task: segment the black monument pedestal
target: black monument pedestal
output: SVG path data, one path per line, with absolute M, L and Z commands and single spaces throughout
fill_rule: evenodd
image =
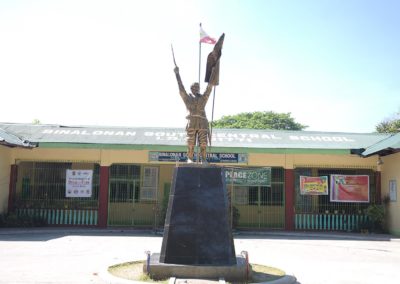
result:
M 187 164 L 175 168 L 166 217 L 161 253 L 152 255 L 149 268 L 143 268 L 149 270 L 151 278 L 158 279 L 169 277 L 201 278 L 216 278 L 223 277 L 229 281 L 243 280 L 246 276 L 246 263 L 242 257 L 236 258 L 229 218 L 228 199 L 223 168 L 215 166 L 208 166 Z

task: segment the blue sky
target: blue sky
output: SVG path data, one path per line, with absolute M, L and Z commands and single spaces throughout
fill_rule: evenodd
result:
M 379 122 L 400 112 L 400 39 L 398 29 L 400 25 L 400 1 L 343 1 L 270 1 L 266 0 L 170 1 L 0 1 L 0 91 L 2 102 L 0 122 L 30 122 L 36 118 L 42 122 L 70 125 L 95 125 L 184 127 L 186 111 L 179 95 L 174 73 L 170 45 L 173 44 L 177 61 L 186 89 L 198 78 L 199 22 L 203 23 L 204 30 L 213 37 L 226 34 L 221 64 L 220 84 L 216 90 L 214 117 L 242 112 L 263 111 L 290 112 L 296 121 L 309 126 L 307 130 L 343 132 L 372 132 Z M 213 46 L 202 45 L 202 78 L 207 55 Z M 211 118 L 211 99 L 207 106 L 208 117 Z

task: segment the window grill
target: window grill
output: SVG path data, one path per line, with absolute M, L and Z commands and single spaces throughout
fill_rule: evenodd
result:
M 32 162 L 20 161 L 18 167 L 15 202 L 15 209 L 19 215 L 24 215 L 39 216 L 46 220 L 49 225 L 97 225 L 97 218 L 99 187 L 99 165 L 94 163 L 54 162 Z M 91 197 L 66 197 L 66 171 L 69 169 L 80 170 L 78 169 L 93 170 L 92 187 L 92 193 Z
M 231 205 L 231 212 L 232 226 L 239 228 L 279 229 L 283 229 L 285 224 L 284 195 L 284 168 L 272 167 L 271 170 L 271 182 L 270 186 L 239 186 L 227 183 L 228 192 L 232 200 Z M 228 167 L 226 171 L 231 170 Z

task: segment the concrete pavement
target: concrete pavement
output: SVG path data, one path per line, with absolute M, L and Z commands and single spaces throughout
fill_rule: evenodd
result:
M 108 266 L 113 264 L 145 258 L 145 251 L 160 252 L 162 235 L 147 231 L 109 229 L 41 228 L 39 229 L 0 229 L 0 283 L 92 283 L 99 284 L 110 283 L 102 275 Z M 400 240 L 389 235 L 376 235 L 282 232 L 241 232 L 234 235 L 237 255 L 243 250 L 248 251 L 251 263 L 258 263 L 277 267 L 296 277 L 299 283 L 305 284 L 320 283 L 336 283 L 396 283 L 400 261 Z

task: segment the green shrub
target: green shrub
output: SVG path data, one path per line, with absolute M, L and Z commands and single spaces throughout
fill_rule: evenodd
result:
M 372 204 L 365 210 L 365 214 L 368 216 L 368 220 L 366 223 L 362 224 L 362 227 L 372 232 L 375 232 L 382 233 L 387 231 L 386 224 L 386 213 L 385 206 L 383 205 Z

